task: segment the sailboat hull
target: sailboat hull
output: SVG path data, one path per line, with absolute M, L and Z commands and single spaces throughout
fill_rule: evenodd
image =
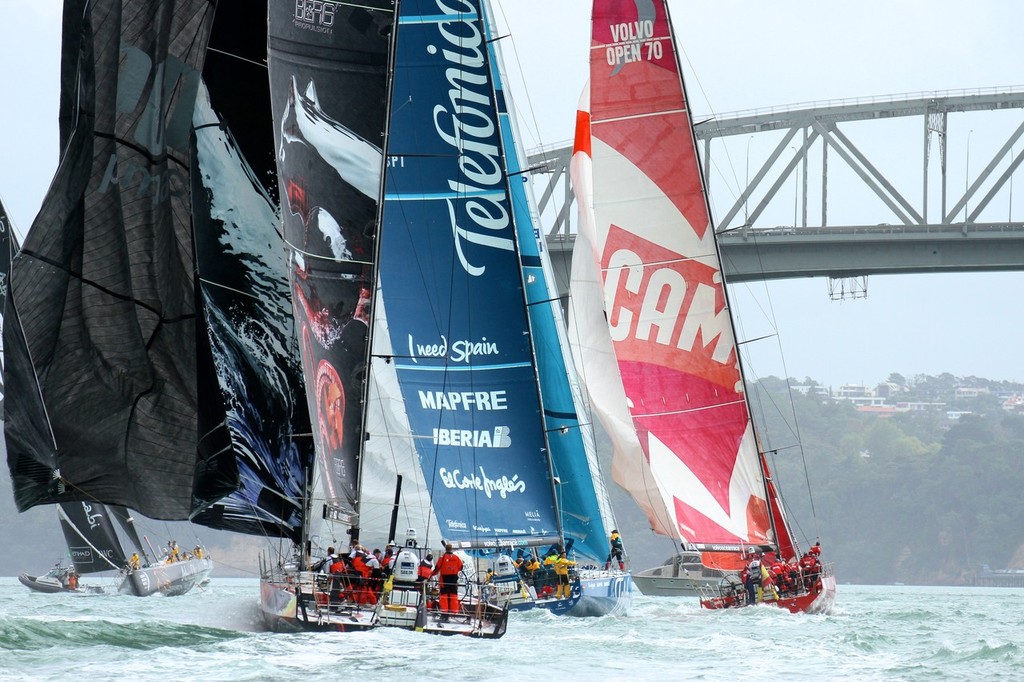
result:
M 212 562 L 208 557 L 146 567 L 133 571 L 126 576 L 119 588 L 119 593 L 142 597 L 160 593 L 166 596 L 181 596 L 207 580 L 212 569 Z
M 327 592 L 321 590 L 314 574 L 306 572 L 286 572 L 282 574 L 263 577 L 260 586 L 260 610 L 265 624 L 269 630 L 276 632 L 328 631 L 349 632 L 370 630 L 378 626 L 378 610 L 375 605 L 363 606 L 347 604 L 331 605 Z
M 761 605 L 772 606 L 785 609 L 793 613 L 826 614 L 830 612 L 836 598 L 836 582 L 834 574 L 830 567 L 826 567 L 821 576 L 808 592 L 794 596 L 760 602 Z M 701 606 L 706 609 L 715 610 L 727 608 L 735 608 L 754 605 L 746 603 L 742 594 L 729 594 L 700 599 Z
M 703 566 L 700 559 L 700 554 L 696 552 L 685 552 L 670 557 L 661 565 L 633 574 L 633 582 L 642 594 L 648 596 L 696 597 L 714 588 L 724 575 L 723 571 Z
M 54 578 L 49 576 L 33 576 L 26 573 L 21 573 L 18 577 L 20 582 L 28 588 L 38 592 L 47 593 L 72 592 L 78 592 L 82 590 L 74 590 L 64 586 L 61 582 Z
M 631 575 L 627 573 L 604 571 L 581 572 L 580 581 L 581 595 L 579 600 L 565 615 L 580 617 L 591 617 L 611 615 L 616 616 L 628 615 L 631 609 L 634 590 L 634 585 Z

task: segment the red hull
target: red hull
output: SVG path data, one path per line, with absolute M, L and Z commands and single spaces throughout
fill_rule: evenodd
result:
M 829 613 L 835 601 L 836 595 L 836 584 L 834 575 L 829 567 L 815 584 L 809 592 L 795 596 L 784 597 L 777 600 L 766 600 L 759 603 L 768 606 L 773 606 L 786 609 L 793 613 Z M 743 594 L 735 595 L 719 596 L 701 599 L 702 608 L 714 610 L 728 608 L 738 608 L 753 605 L 747 603 Z

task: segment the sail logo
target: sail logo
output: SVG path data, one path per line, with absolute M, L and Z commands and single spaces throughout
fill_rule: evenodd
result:
M 485 411 L 508 410 L 506 390 L 464 392 L 423 391 L 419 389 L 418 393 L 422 409 L 454 411 L 459 410 L 480 410 Z
M 469 430 L 437 428 L 433 429 L 433 441 L 435 445 L 441 445 L 457 447 L 490 448 L 507 448 L 511 446 L 512 442 L 509 436 L 510 430 L 509 426 L 497 426 L 492 430 Z
M 331 33 L 334 23 L 336 6 L 334 2 L 322 0 L 294 0 L 294 25 L 316 32 Z
M 417 343 L 412 335 L 408 334 L 409 355 L 413 362 L 417 362 L 417 358 L 447 358 L 453 362 L 470 364 L 473 357 L 480 356 L 496 356 L 501 354 L 497 343 L 489 342 L 485 336 L 478 341 L 473 341 L 468 339 L 456 340 L 452 342 L 450 347 L 446 337 L 441 335 L 439 343 L 427 344 Z
M 473 473 L 463 474 L 458 468 L 450 471 L 445 468 L 439 468 L 438 473 L 442 483 L 446 488 L 461 490 L 474 490 L 485 494 L 490 499 L 495 493 L 503 499 L 513 493 L 524 493 L 526 489 L 525 481 L 520 480 L 517 474 L 510 478 L 506 475 L 496 479 L 488 478 L 483 467 L 479 467 L 479 476 Z
M 99 526 L 103 515 L 100 513 L 92 514 L 92 505 L 86 503 L 82 503 L 83 507 L 83 511 L 87 520 L 90 525 L 90 529 L 94 529 Z
M 633 62 L 658 60 L 665 56 L 661 41 L 654 38 L 654 20 L 647 19 L 634 22 L 615 24 L 609 26 L 613 44 L 606 46 L 606 60 L 608 65 L 615 66 Z
M 451 87 L 447 90 L 448 102 L 434 105 L 432 117 L 437 135 L 457 152 L 459 179 L 448 178 L 447 187 L 459 198 L 446 200 L 456 254 L 462 268 L 473 277 L 484 275 L 486 266 L 472 262 L 467 254 L 473 246 L 494 250 L 514 252 L 514 242 L 510 234 L 511 220 L 505 184 L 505 171 L 497 133 L 497 114 L 494 106 L 484 37 L 473 17 L 479 18 L 478 8 L 468 0 L 452 0 L 452 6 L 444 0 L 438 0 L 437 7 L 444 18 L 437 22 L 438 33 L 443 42 L 440 48 L 432 43 L 426 47 L 430 55 L 440 54 L 451 66 L 445 70 L 445 78 Z
M 606 243 L 604 299 L 610 302 L 608 319 L 612 338 L 616 343 L 632 340 L 650 346 L 709 354 L 712 360 L 723 365 L 735 363 L 729 312 L 726 306 L 719 272 L 708 265 L 668 250 L 612 225 Z

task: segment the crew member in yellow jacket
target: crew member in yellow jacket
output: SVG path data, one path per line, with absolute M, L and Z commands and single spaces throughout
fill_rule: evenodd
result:
M 569 569 L 577 563 L 568 559 L 565 551 L 561 551 L 556 559 L 553 563 L 557 579 L 556 599 L 568 598 L 571 594 L 569 578 Z

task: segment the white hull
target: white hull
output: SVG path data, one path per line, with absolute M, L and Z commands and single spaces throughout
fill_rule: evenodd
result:
M 661 565 L 638 572 L 633 575 L 633 580 L 640 592 L 647 596 L 665 596 L 688 597 L 700 596 L 718 585 L 725 572 L 704 567 L 700 562 L 700 553 L 684 553 L 669 558 Z
M 158 593 L 168 596 L 179 596 L 185 594 L 208 579 L 213 566 L 212 562 L 209 558 L 194 559 L 145 567 L 128 573 L 119 587 L 119 593 L 143 597 Z

